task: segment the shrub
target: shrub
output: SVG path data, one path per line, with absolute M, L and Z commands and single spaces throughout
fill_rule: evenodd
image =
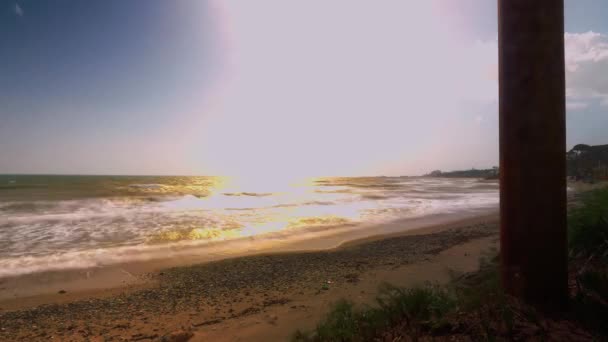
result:
M 570 210 L 568 220 L 570 257 L 595 257 L 603 259 L 608 258 L 608 188 L 604 188 L 591 191 L 583 194 L 581 200 L 581 205 Z

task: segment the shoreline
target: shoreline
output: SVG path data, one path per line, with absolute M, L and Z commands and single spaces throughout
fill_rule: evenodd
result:
M 75 287 L 60 295 L 55 287 L 44 293 L 0 300 L 0 336 L 3 340 L 36 339 L 59 335 L 61 340 L 86 340 L 96 335 L 118 339 L 125 335 L 135 340 L 154 340 L 174 330 L 192 330 L 196 338 L 211 338 L 226 327 L 250 336 L 281 333 L 281 340 L 303 323 L 314 324 L 329 302 L 344 297 L 371 301 L 379 284 L 384 281 L 409 284 L 415 281 L 448 281 L 451 269 L 462 273 L 476 269 L 479 256 L 497 243 L 498 215 L 494 213 L 464 218 L 445 217 L 433 224 L 403 227 L 401 223 L 393 223 L 375 232 L 348 242 L 335 238 L 331 242 L 337 245 L 329 249 L 311 249 L 311 244 L 283 246 L 274 250 L 198 263 L 194 260 L 177 260 L 183 263 L 177 267 L 165 262 L 142 265 L 121 265 L 122 271 L 113 269 L 89 278 L 101 286 L 87 288 L 82 281 L 83 271 L 78 271 L 75 280 L 68 275 L 32 275 L 15 279 L 13 284 L 4 283 L 0 286 L 36 284 L 40 288 L 61 280 L 64 285 L 71 282 Z M 126 281 L 115 287 L 107 286 L 100 280 L 114 277 L 116 272 Z M 444 253 L 456 253 L 445 258 Z
M 154 284 L 154 280 L 146 275 L 169 268 L 182 267 L 213 262 L 227 259 L 261 255 L 302 252 L 331 251 L 379 240 L 402 236 L 439 232 L 456 226 L 469 224 L 498 217 L 498 210 L 487 210 L 474 213 L 444 214 L 402 219 L 382 224 L 372 224 L 356 226 L 350 225 L 296 235 L 294 239 L 276 239 L 263 237 L 251 239 L 244 238 L 233 241 L 221 241 L 203 246 L 182 246 L 186 251 L 161 258 L 120 262 L 112 264 L 80 268 L 70 268 L 30 273 L 0 278 L 0 308 L 9 309 L 18 309 L 47 303 L 64 302 L 81 298 L 106 296 L 125 290 L 142 289 Z M 66 291 L 65 295 L 59 298 L 55 295 L 60 291 Z M 227 250 L 233 246 L 234 250 Z

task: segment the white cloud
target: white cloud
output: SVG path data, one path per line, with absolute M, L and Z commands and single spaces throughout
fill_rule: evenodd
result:
M 567 109 L 570 110 L 579 110 L 587 108 L 589 105 L 589 103 L 581 101 L 567 101 L 566 106 Z
M 580 110 L 586 108 L 592 103 L 596 102 L 603 106 L 608 107 L 608 62 L 608 35 L 591 31 L 584 33 L 565 33 L 565 49 L 567 110 Z M 491 42 L 478 42 L 473 50 L 469 47 L 473 53 L 469 56 L 474 56 L 473 65 L 477 65 L 478 73 L 485 73 L 489 79 L 497 82 L 498 67 L 496 61 L 497 41 Z M 479 93 L 479 99 L 491 100 L 489 95 L 497 93 L 494 87 L 489 87 L 487 92 Z M 468 73 L 472 69 L 467 69 Z
M 565 33 L 566 65 L 568 71 L 576 71 L 580 68 L 582 64 L 590 62 L 595 63 L 608 59 L 608 39 L 605 35 L 591 31 L 584 33 Z
M 17 3 L 15 3 L 14 10 L 17 15 L 21 17 L 22 16 L 24 15 L 24 12 L 21 6 Z
M 566 90 L 567 100 L 567 110 L 580 110 L 586 108 L 592 103 L 596 102 L 603 106 L 608 107 L 608 61 L 608 34 L 598 33 L 591 31 L 584 33 L 565 33 Z M 466 48 L 469 52 L 466 57 L 471 59 L 468 64 L 476 67 L 465 69 L 469 76 L 485 75 L 486 79 L 494 83 L 486 87 L 485 91 L 475 90 L 478 95 L 478 100 L 485 101 L 497 100 L 497 92 L 496 87 L 498 78 L 497 53 L 498 46 L 496 41 L 489 41 L 485 42 L 477 42 L 475 46 Z M 456 63 L 460 67 L 463 63 Z
M 585 33 L 565 33 L 565 42 L 567 94 L 569 100 L 577 104 L 568 109 L 579 109 L 590 104 L 595 101 L 599 101 L 600 105 L 608 106 L 608 68 L 608 35 L 590 31 Z

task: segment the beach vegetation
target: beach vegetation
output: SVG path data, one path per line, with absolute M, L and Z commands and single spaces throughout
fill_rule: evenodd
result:
M 569 229 L 569 251 L 572 281 L 576 286 L 572 302 L 572 310 L 574 315 L 588 329 L 596 331 L 604 337 L 608 339 L 608 224 L 608 188 L 599 188 L 582 194 L 578 204 L 569 211 L 568 223 Z
M 458 337 L 490 341 L 497 340 L 603 340 L 608 338 L 608 204 L 608 188 L 601 188 L 582 194 L 579 201 L 571 208 L 568 216 L 570 261 L 569 283 L 576 283 L 576 288 L 571 289 L 570 309 L 557 317 L 537 310 L 506 294 L 501 290 L 499 270 L 499 257 L 497 253 L 483 257 L 478 271 L 457 276 L 447 285 L 428 285 L 409 288 L 400 288 L 389 285 L 383 285 L 375 302 L 371 305 L 358 305 L 344 300 L 338 301 L 312 332 L 297 331 L 293 338 L 294 341 L 354 341 L 417 340 L 426 338 L 449 337 L 458 340 Z
M 441 318 L 453 309 L 456 303 L 448 291 L 442 288 L 433 286 L 408 288 L 399 288 L 385 283 L 380 290 L 375 305 L 360 307 L 349 301 L 343 300 L 338 301 L 313 332 L 307 333 L 298 330 L 294 337 L 294 341 L 369 341 L 386 329 L 396 324 L 405 324 L 414 335 L 428 329 L 441 329 L 444 323 Z
M 374 305 L 359 305 L 343 300 L 337 302 L 326 316 L 312 332 L 297 331 L 293 338 L 294 341 L 353 341 L 390 340 L 403 337 L 407 340 L 417 340 L 427 336 L 439 337 L 452 335 L 475 336 L 488 340 L 499 334 L 506 335 L 513 333 L 516 313 L 500 289 L 499 277 L 496 265 L 498 258 L 495 256 L 481 259 L 481 268 L 479 272 L 459 276 L 446 286 L 431 284 L 409 288 L 401 288 L 386 284 L 381 287 Z M 535 312 L 528 310 L 522 314 L 531 322 L 537 321 Z
M 578 259 L 582 258 L 606 260 L 608 257 L 608 188 L 600 188 L 583 193 L 578 204 L 571 208 L 568 215 L 569 243 L 570 255 L 571 259 Z

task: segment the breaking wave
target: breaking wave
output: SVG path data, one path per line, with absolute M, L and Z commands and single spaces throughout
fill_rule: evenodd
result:
M 89 267 L 191 252 L 190 247 L 249 242 L 298 236 L 313 233 L 330 232 L 338 227 L 376 224 L 400 219 L 489 209 L 496 210 L 498 203 L 498 187 L 496 183 L 466 179 L 388 178 L 350 178 L 322 179 L 310 184 L 288 187 L 279 192 L 250 191 L 246 188 L 227 191 L 213 187 L 220 182 L 209 177 L 170 177 L 151 179 L 98 177 L 71 181 L 69 177 L 60 182 L 43 184 L 42 180 L 34 178 L 30 183 L 43 186 L 45 192 L 33 197 L 31 191 L 39 191 L 24 184 L 24 188 L 2 191 L 0 201 L 0 277 L 55 269 Z M 123 189 L 136 189 L 132 193 Z

